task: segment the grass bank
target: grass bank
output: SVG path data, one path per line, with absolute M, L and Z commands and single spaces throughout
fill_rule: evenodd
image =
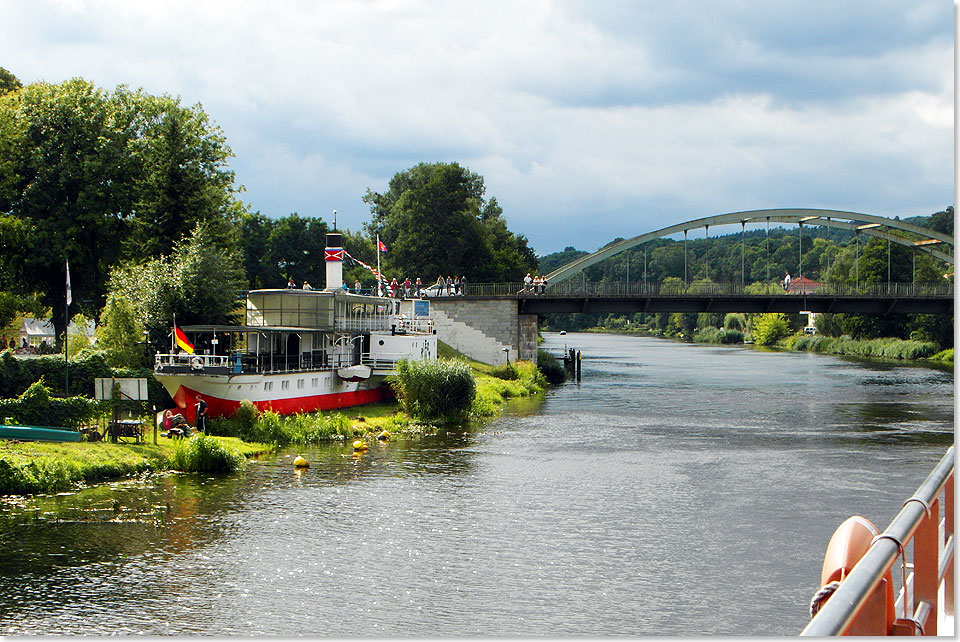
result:
M 175 468 L 178 446 L 183 450 L 186 445 L 182 440 L 160 439 L 157 445 L 150 443 L 132 444 L 101 442 L 21 442 L 13 440 L 0 440 L 0 494 L 28 494 L 62 492 L 80 485 Z M 260 443 L 246 443 L 237 438 L 213 438 L 228 449 L 246 457 L 270 451 L 273 447 Z
M 529 397 L 543 392 L 548 383 L 536 366 L 530 362 L 520 361 L 506 365 L 494 366 L 475 361 L 439 341 L 438 357 L 442 361 L 455 361 L 468 365 L 475 383 L 475 392 L 467 412 L 450 419 L 424 418 L 405 413 L 398 402 L 384 402 L 336 411 L 281 416 L 271 412 L 259 413 L 248 403 L 241 404 L 241 409 L 230 418 L 217 419 L 210 421 L 210 433 L 283 446 L 297 444 L 307 445 L 340 441 L 375 439 L 386 431 L 385 438 L 418 436 L 434 434 L 454 423 L 473 420 L 486 420 L 497 416 L 508 401 L 520 397 Z

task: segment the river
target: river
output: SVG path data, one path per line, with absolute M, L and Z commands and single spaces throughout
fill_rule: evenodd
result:
M 676 343 L 657 339 L 587 334 L 547 335 L 545 348 L 557 350 L 568 344 L 583 351 L 583 380 L 550 390 L 542 399 L 515 404 L 498 421 L 441 435 L 377 444 L 356 458 L 348 445 L 283 450 L 227 477 L 169 474 L 105 484 L 74 493 L 6 501 L 0 517 L 0 634 L 115 634 L 375 636 L 519 635 L 796 635 L 806 623 L 809 599 L 818 588 L 823 552 L 833 530 L 849 515 L 863 514 L 883 529 L 953 441 L 953 372 L 819 355 Z M 290 462 L 300 452 L 312 465 L 297 473 Z

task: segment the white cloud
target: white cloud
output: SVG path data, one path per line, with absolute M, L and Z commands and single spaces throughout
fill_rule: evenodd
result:
M 237 157 L 233 163 L 252 208 L 269 215 L 341 213 L 340 224 L 357 230 L 369 214 L 361 199 L 366 187 L 382 191 L 393 174 L 421 161 L 458 161 L 485 176 L 489 196 L 498 196 L 512 229 L 526 234 L 541 254 L 572 245 L 591 250 L 614 238 L 713 213 L 758 207 L 810 205 L 907 216 L 941 209 L 952 196 L 953 37 L 937 3 L 849 3 L 841 13 L 830 3 L 727 2 L 665 5 L 640 3 L 511 2 L 427 3 L 417 1 L 272 3 L 226 1 L 139 3 L 110 0 L 49 2 L 9 3 L 10 36 L 0 43 L 0 62 L 26 82 L 83 76 L 107 88 L 123 83 L 201 103 L 224 129 Z

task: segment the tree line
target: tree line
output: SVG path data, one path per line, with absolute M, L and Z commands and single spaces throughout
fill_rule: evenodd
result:
M 178 324 L 221 324 L 239 320 L 243 308 L 237 294 L 249 288 L 283 288 L 289 279 L 325 287 L 323 251 L 330 225 L 321 218 L 291 214 L 276 218 L 252 211 L 240 198 L 243 191 L 228 163 L 233 156 L 225 134 L 200 104 L 186 106 L 177 96 L 153 95 L 121 85 L 110 91 L 80 77 L 57 83 L 38 82 L 24 85 L 9 71 L 0 67 L 0 266 L 0 325 L 7 337 L 17 334 L 12 324 L 23 315 L 51 316 L 59 343 L 74 313 L 97 319 L 103 345 L 117 345 L 115 359 L 122 362 L 142 353 L 144 339 L 162 348 L 175 314 Z M 496 197 L 487 198 L 483 177 L 456 163 L 422 163 L 397 173 L 382 194 L 369 190 L 359 197 L 370 206 L 371 220 L 359 231 L 342 230 L 345 248 L 355 259 L 372 266 L 377 264 L 376 234 L 389 249 L 380 256 L 383 274 L 398 278 L 422 276 L 426 283 L 440 274 L 468 275 L 471 280 L 517 280 L 536 267 L 536 256 L 524 236 L 510 232 Z M 372 287 L 375 276 L 358 262 L 347 261 L 344 279 Z M 73 304 L 65 310 L 67 261 Z

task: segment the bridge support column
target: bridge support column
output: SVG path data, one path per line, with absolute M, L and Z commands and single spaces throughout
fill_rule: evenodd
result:
M 518 314 L 518 359 L 530 361 L 537 364 L 537 315 L 523 314 Z

